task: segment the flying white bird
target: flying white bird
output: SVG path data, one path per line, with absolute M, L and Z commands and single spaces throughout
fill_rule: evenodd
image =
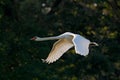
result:
M 60 58 L 64 53 L 70 49 L 70 48 L 75 47 L 75 51 L 76 53 L 84 56 L 88 55 L 89 51 L 89 45 L 92 44 L 96 46 L 97 46 L 99 45 L 95 42 L 89 42 L 91 41 L 78 34 L 75 34 L 70 32 L 66 32 L 58 36 L 52 37 L 41 38 L 36 36 L 30 39 L 36 41 L 42 41 L 49 40 L 60 39 L 56 42 L 55 42 L 51 51 L 46 59 L 42 59 L 42 61 L 48 63 L 49 64 L 54 62 Z

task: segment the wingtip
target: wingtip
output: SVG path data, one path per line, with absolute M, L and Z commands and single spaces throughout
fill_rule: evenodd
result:
M 51 64 L 53 62 L 48 61 L 45 59 L 41 59 L 43 63 Z
M 76 53 L 82 56 L 84 56 L 84 57 L 88 55 L 90 53 L 82 53 L 78 51 L 76 51 Z
M 45 59 L 41 59 L 44 64 L 46 61 Z

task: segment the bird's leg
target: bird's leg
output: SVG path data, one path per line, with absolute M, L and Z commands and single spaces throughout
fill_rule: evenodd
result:
M 100 46 L 95 42 L 90 42 L 91 45 Z

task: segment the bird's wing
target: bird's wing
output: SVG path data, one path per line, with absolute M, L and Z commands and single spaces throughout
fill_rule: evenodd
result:
M 62 39 L 58 40 L 57 42 L 55 42 L 51 51 L 47 58 L 48 59 L 43 60 L 45 59 L 42 60 L 47 63 L 52 63 L 59 59 L 66 51 L 73 47 L 73 43 L 69 41 L 66 39 Z
M 76 53 L 84 56 L 88 55 L 89 51 L 88 47 L 89 48 L 90 41 L 87 39 L 79 35 L 75 35 L 72 41 L 73 41 L 73 45 L 74 43 Z

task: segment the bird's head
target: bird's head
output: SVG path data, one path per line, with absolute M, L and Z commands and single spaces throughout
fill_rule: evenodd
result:
M 90 42 L 90 45 L 95 46 L 99 46 L 98 43 L 94 42 Z
M 39 37 L 37 36 L 32 37 L 30 40 L 37 41 L 39 40 Z

